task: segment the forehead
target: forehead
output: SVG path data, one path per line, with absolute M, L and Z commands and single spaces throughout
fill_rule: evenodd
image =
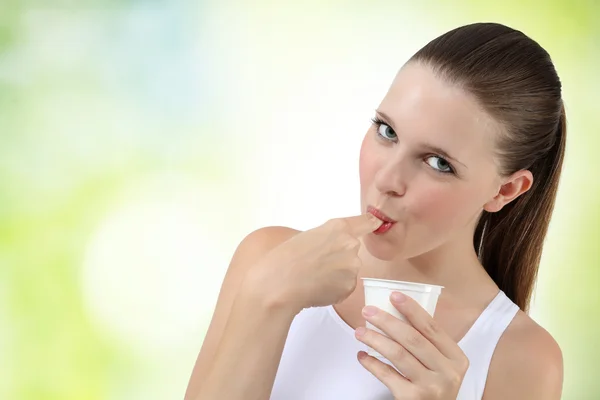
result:
M 399 138 L 415 145 L 424 142 L 441 147 L 460 161 L 468 165 L 469 161 L 476 161 L 481 158 L 491 159 L 493 152 L 494 136 L 498 130 L 498 124 L 480 106 L 474 96 L 455 85 L 451 84 L 436 76 L 430 68 L 416 63 L 409 63 L 399 71 L 378 109 L 391 118 Z

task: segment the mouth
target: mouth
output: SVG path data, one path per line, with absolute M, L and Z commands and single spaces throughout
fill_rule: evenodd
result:
M 367 212 L 384 222 L 378 229 L 373 232 L 375 234 L 382 234 L 390 230 L 397 221 L 392 219 L 381 211 L 371 206 L 367 206 Z
M 376 209 L 375 207 L 369 206 L 367 208 L 367 212 L 370 213 L 377 218 L 383 221 L 384 222 L 392 223 L 396 223 L 397 221 L 389 217 L 380 210 Z

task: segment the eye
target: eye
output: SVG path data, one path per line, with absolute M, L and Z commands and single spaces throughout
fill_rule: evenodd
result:
M 378 135 L 384 138 L 389 140 L 393 140 L 396 139 L 396 135 L 392 128 L 384 124 L 381 124 L 378 128 Z
M 379 136 L 387 140 L 392 141 L 396 139 L 397 137 L 393 129 L 388 125 L 378 118 L 374 118 L 373 120 L 372 118 L 372 122 L 376 127 L 378 136 Z
M 454 170 L 449 162 L 443 158 L 438 156 L 430 156 L 426 158 L 426 160 L 427 164 L 437 171 L 441 172 L 442 173 L 454 173 Z

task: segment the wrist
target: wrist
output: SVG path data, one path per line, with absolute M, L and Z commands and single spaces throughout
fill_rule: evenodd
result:
M 264 311 L 269 314 L 287 315 L 293 317 L 303 309 L 303 306 L 280 285 L 274 284 L 265 279 L 261 279 L 260 274 L 257 270 L 251 271 L 246 275 L 239 292 L 239 297 L 243 298 L 244 303 L 250 303 L 259 310 Z

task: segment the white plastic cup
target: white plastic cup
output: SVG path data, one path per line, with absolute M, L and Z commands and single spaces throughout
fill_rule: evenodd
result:
M 410 282 L 398 281 L 368 278 L 361 278 L 363 281 L 365 296 L 365 305 L 375 306 L 405 322 L 409 323 L 403 315 L 401 315 L 391 302 L 390 297 L 393 291 L 398 291 L 412 298 L 428 312 L 433 318 L 439 296 L 444 286 Z M 385 359 L 381 354 L 369 347 L 367 353 L 374 357 Z M 387 336 L 384 332 L 367 321 L 366 327 Z

